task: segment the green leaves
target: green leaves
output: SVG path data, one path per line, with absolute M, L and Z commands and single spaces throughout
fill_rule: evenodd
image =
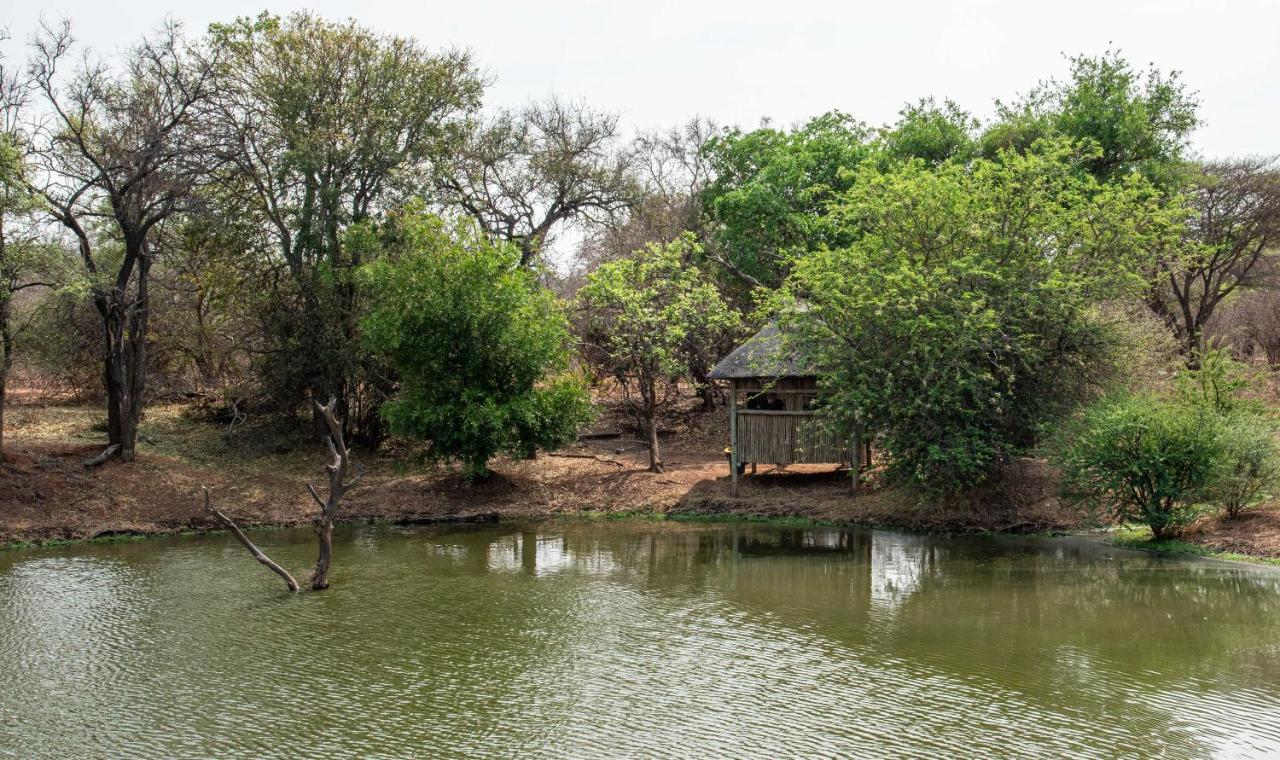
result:
M 438 218 L 410 210 L 379 231 L 366 228 L 360 233 L 362 246 L 378 242 L 386 255 L 362 270 L 362 280 L 371 293 L 373 305 L 362 324 L 367 344 L 386 356 L 401 376 L 401 391 L 383 410 L 394 432 L 429 441 L 428 455 L 434 459 L 461 458 L 470 477 L 485 476 L 488 460 L 498 454 L 528 455 L 537 450 L 565 445 L 591 416 L 582 380 L 569 375 L 569 335 L 562 305 L 526 271 L 518 268 L 519 252 L 513 246 L 492 242 L 468 225 L 450 226 Z
M 1146 395 L 1106 399 L 1088 409 L 1080 420 L 1069 427 L 1057 459 L 1063 471 L 1066 493 L 1122 521 L 1140 521 L 1150 526 L 1157 540 L 1172 536 L 1199 514 L 1198 505 L 1210 492 L 1221 469 L 1224 451 L 1222 421 L 1218 416 L 1189 405 L 1168 403 Z
M 653 244 L 628 258 L 603 264 L 589 276 L 587 285 L 578 292 L 578 303 L 591 312 L 591 329 L 597 334 L 618 371 L 658 378 L 678 378 L 690 374 L 688 344 L 714 343 L 717 336 L 738 327 L 740 316 L 727 306 L 713 282 L 693 263 L 700 250 L 691 233 L 686 234 L 666 245 Z
M 1150 243 L 1159 236 L 1176 234 L 1176 225 L 1164 220 L 1149 188 L 1138 180 L 1103 188 L 1092 177 L 1074 172 L 1062 156 L 1066 146 L 1045 142 L 1026 155 L 1006 153 L 997 161 L 949 162 L 932 169 L 917 159 L 883 172 L 865 166 L 831 210 L 830 219 L 854 243 L 814 253 L 798 262 L 785 287 L 770 300 L 799 348 L 831 371 L 824 380 L 832 421 L 849 432 L 859 428 L 879 434 L 895 476 L 928 489 L 953 491 L 985 480 L 1002 461 L 1033 444 L 1039 427 L 1067 410 L 1110 372 L 1108 334 L 1089 316 L 1095 303 L 1140 289 Z
M 834 112 L 815 118 L 800 128 L 789 132 L 766 127 L 750 132 L 732 130 L 708 142 L 702 150 L 715 176 L 701 198 L 715 227 L 714 241 L 736 267 L 769 286 L 777 286 L 785 276 L 791 260 L 825 239 L 821 217 L 829 201 L 851 185 L 850 171 L 871 154 L 869 129 L 845 114 Z

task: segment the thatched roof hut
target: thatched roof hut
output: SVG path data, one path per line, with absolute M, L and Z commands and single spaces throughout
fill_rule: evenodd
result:
M 813 406 L 817 392 L 817 369 L 790 348 L 777 325 L 770 323 L 722 359 L 711 371 L 710 378 L 729 382 L 730 388 L 730 456 L 732 495 L 738 495 L 738 481 L 748 463 L 754 473 L 758 463 L 790 464 L 795 463 L 832 463 L 857 469 L 862 448 L 859 441 L 842 441 L 818 424 Z

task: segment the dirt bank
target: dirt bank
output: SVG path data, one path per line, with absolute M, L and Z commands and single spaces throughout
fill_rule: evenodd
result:
M 852 494 L 847 474 L 823 466 L 764 467 L 744 480 L 739 499 L 728 496 L 728 468 L 722 452 L 727 438 L 725 413 L 699 414 L 688 407 L 663 422 L 664 473 L 648 473 L 645 447 L 618 409 L 607 409 L 595 430 L 615 434 L 589 438 L 566 450 L 531 460 L 499 460 L 491 483 L 473 487 L 463 484 L 454 470 L 422 464 L 416 450 L 401 443 L 374 454 L 358 455 L 357 465 L 366 471 L 363 484 L 343 501 L 343 520 L 420 521 L 479 517 L 538 519 L 590 513 L 667 513 L 756 518 L 788 517 L 935 532 L 1019 532 L 1072 531 L 1090 527 L 1077 512 L 1058 503 L 1045 464 L 1032 460 L 1019 461 L 1001 484 L 948 507 L 913 502 L 900 493 L 871 487 Z M 233 430 L 202 420 L 198 411 L 185 404 L 154 404 L 146 413 L 137 462 L 86 469 L 81 460 L 101 450 L 100 412 L 95 406 L 52 402 L 21 393 L 10 407 L 6 462 L 0 465 L 0 543 L 89 538 L 118 533 L 158 533 L 216 528 L 202 507 L 201 488 L 208 487 L 216 505 L 245 525 L 305 525 L 314 509 L 304 485 L 322 483 L 323 451 L 300 431 L 245 428 Z M 1201 525 L 1192 539 L 1210 548 L 1258 556 L 1280 556 L 1280 515 L 1260 511 L 1234 522 Z

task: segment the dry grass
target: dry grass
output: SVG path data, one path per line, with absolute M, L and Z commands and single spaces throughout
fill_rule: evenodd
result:
M 1044 463 L 1028 459 L 1015 464 L 1002 483 L 947 507 L 917 500 L 897 491 L 867 487 L 854 496 L 847 476 L 830 466 L 761 467 L 756 475 L 743 478 L 740 498 L 728 496 L 727 417 L 723 409 L 702 415 L 691 398 L 661 421 L 665 473 L 648 473 L 646 446 L 615 399 L 601 399 L 602 416 L 593 429 L 621 432 L 619 437 L 587 439 L 557 455 L 494 462 L 495 478 L 483 486 L 464 485 L 455 468 L 422 464 L 413 446 L 397 442 L 376 454 L 356 453 L 356 465 L 367 471 L 364 484 L 345 500 L 341 514 L 347 520 L 411 521 L 491 515 L 525 518 L 588 514 L 666 513 L 737 518 L 796 518 L 933 531 L 1052 531 L 1085 528 L 1081 516 L 1053 498 L 1053 478 Z M 99 407 L 17 393 L 9 412 L 8 453 L 0 478 L 0 542 L 54 538 L 79 539 L 120 532 L 154 533 L 214 527 L 202 511 L 200 488 L 209 487 L 218 506 L 245 524 L 301 525 L 309 522 L 313 508 L 304 484 L 322 482 L 323 450 L 301 430 L 250 425 L 229 434 L 225 425 L 210 423 L 192 406 L 165 402 L 149 407 L 140 431 L 139 460 L 128 466 L 114 462 L 86 471 L 80 460 L 100 450 L 105 435 L 94 427 L 104 419 Z M 1209 531 L 1241 553 L 1280 552 L 1280 530 L 1270 539 L 1276 547 L 1245 547 L 1251 528 Z

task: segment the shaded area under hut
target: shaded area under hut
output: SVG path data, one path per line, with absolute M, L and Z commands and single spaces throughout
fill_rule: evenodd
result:
M 731 473 L 732 495 L 737 497 L 740 478 L 750 464 L 753 473 L 758 463 L 789 464 L 835 464 L 859 471 L 865 454 L 863 444 L 857 435 L 853 440 L 844 440 L 823 427 L 816 418 L 817 370 L 788 348 L 776 324 L 770 323 L 720 361 L 708 377 L 729 383 L 730 445 L 728 454 Z

